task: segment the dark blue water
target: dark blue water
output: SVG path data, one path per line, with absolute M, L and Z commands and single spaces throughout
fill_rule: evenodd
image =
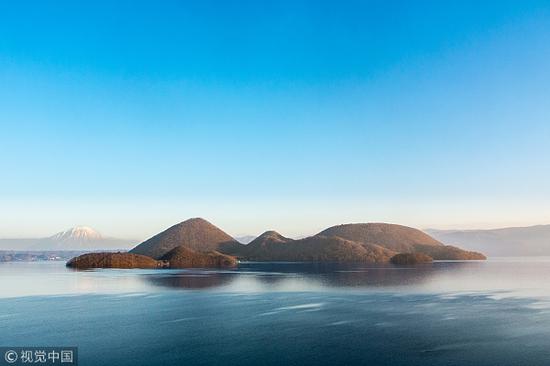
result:
M 246 264 L 233 271 L 202 271 L 104 270 L 79 272 L 68 270 L 58 263 L 22 263 L 0 264 L 0 345 L 37 346 L 78 345 L 81 365 L 437 365 L 547 365 L 550 354 L 550 263 L 547 259 L 530 260 L 516 259 L 484 262 L 442 262 L 415 267 L 290 264 Z

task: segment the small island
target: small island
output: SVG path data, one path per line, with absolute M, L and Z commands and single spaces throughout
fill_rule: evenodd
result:
M 136 254 L 119 252 L 115 253 L 104 252 L 102 253 L 87 253 L 73 258 L 67 262 L 66 266 L 77 269 L 109 268 L 119 268 L 123 269 L 138 268 L 148 269 L 155 268 L 163 268 L 163 263 L 147 256 Z
M 235 257 L 223 254 L 215 251 L 205 252 L 200 252 L 194 251 L 185 247 L 177 247 L 166 254 L 159 261 L 147 256 L 136 254 L 123 252 L 113 253 L 106 252 L 100 253 L 90 253 L 72 258 L 65 266 L 77 269 L 112 268 L 128 269 L 135 268 L 145 269 L 166 268 L 225 268 L 234 267 L 239 263 Z

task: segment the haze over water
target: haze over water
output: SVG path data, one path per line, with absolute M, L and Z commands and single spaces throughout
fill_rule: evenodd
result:
M 550 343 L 550 285 L 546 279 L 550 277 L 550 258 L 503 258 L 480 262 L 442 262 L 410 267 L 362 264 L 247 263 L 234 270 L 105 270 L 75 271 L 67 269 L 62 262 L 0 264 L 0 280 L 2 291 L 0 302 L 0 344 L 27 345 L 78 345 L 81 365 L 140 365 L 163 364 L 208 365 L 256 365 L 259 358 L 265 365 L 324 364 L 460 365 L 464 364 L 487 365 L 547 364 Z

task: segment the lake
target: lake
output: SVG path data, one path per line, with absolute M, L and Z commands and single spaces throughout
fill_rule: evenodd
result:
M 362 264 L 244 263 L 234 270 L 103 270 L 77 271 L 65 268 L 62 262 L 0 263 L 0 346 L 79 346 L 79 365 L 450 365 L 548 365 L 550 353 L 550 258 L 497 258 L 482 262 L 442 262 L 408 267 Z

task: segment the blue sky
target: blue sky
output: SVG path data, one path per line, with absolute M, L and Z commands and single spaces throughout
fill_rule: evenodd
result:
M 289 236 L 309 234 L 336 223 L 382 221 L 421 227 L 488 227 L 550 223 L 550 3 L 541 1 L 333 1 L 220 2 L 2 1 L 0 11 L 0 237 L 44 236 L 74 225 L 92 225 L 107 235 L 144 238 L 188 217 L 203 216 L 234 235 L 255 234 L 271 228 Z

